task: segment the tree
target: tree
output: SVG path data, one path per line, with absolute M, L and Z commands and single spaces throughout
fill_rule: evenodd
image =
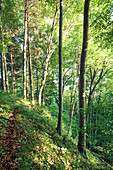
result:
M 14 0 L 13 1 L 11 0 L 5 1 L 1 0 L 0 3 L 0 22 L 1 34 L 0 41 L 1 39 L 0 45 L 1 43 L 0 52 L 2 53 L 1 60 L 1 81 L 2 89 L 8 88 L 7 89 L 9 92 L 9 88 L 10 84 L 9 85 L 10 79 L 10 69 L 9 69 L 11 66 L 11 76 L 13 77 L 11 83 L 12 81 L 12 86 L 14 85 L 15 87 L 15 78 L 13 73 L 12 75 L 13 67 L 13 57 L 12 53 L 13 49 L 13 43 L 12 39 L 10 35 L 11 31 L 14 35 L 15 30 L 17 30 L 17 26 L 19 22 L 18 21 L 17 12 L 15 12 L 16 10 L 16 1 Z M 9 53 L 10 55 L 10 60 L 9 58 Z M 10 64 L 9 60 L 10 61 L 12 62 Z M 10 51 L 9 49 L 10 47 Z
M 2 81 L 3 85 L 2 83 L 2 88 L 7 90 L 9 93 L 9 89 L 8 76 L 7 70 L 6 57 L 5 50 L 4 37 L 4 31 L 2 27 L 2 53 L 1 60 L 1 64 L 2 68 L 1 66 L 2 70 Z
M 57 131 L 61 136 L 61 132 L 62 120 L 62 106 L 63 108 L 62 103 L 62 31 L 63 17 L 63 0 L 60 0 L 60 15 L 59 30 L 59 115 L 58 120 Z
M 34 97 L 33 88 L 33 84 L 32 71 L 32 66 L 31 57 L 31 53 L 30 40 L 30 36 L 29 23 L 28 10 L 27 12 L 27 22 L 28 36 L 28 46 L 29 60 L 29 72 L 30 82 L 31 96 L 31 103 L 33 108 L 34 104 Z
M 3 63 L 2 50 L 2 45 L 1 48 L 0 54 L 1 58 L 1 89 L 4 90 L 3 76 Z M 2 44 L 2 29 L 1 16 L 2 5 L 2 1 L 0 1 L 0 39 L 1 39 L 0 43 Z
M 8 77 L 7 70 L 6 57 L 5 53 L 3 51 L 3 59 L 4 65 L 5 77 L 5 83 L 6 89 L 9 93 L 9 88 Z
M 4 36 L 4 30 L 2 22 L 2 11 L 4 7 L 3 3 L 4 2 L 0 1 L 0 15 L 1 13 L 0 18 L 0 26 L 1 40 L 1 53 L 2 51 L 1 56 L 1 84 L 2 90 L 7 90 L 9 93 L 9 87 L 8 80 L 7 69 L 6 58 L 5 51 Z
M 26 96 L 26 66 L 27 68 L 26 63 L 26 56 L 27 42 L 27 16 L 28 6 L 28 2 L 29 1 L 25 0 L 25 13 L 24 28 L 24 40 L 23 55 L 23 97 L 25 101 L 27 97 Z
M 86 121 L 85 112 L 85 68 L 86 56 L 88 44 L 88 25 L 89 17 L 88 19 L 89 11 L 90 0 L 85 0 L 84 9 L 84 15 L 83 32 L 83 40 L 82 49 L 80 65 L 80 73 L 79 90 L 79 111 L 80 109 L 79 114 L 79 126 L 80 130 L 79 131 L 79 136 L 78 147 L 79 151 L 85 155 L 86 157 L 86 139 L 85 128 L 86 124 L 85 126 Z
M 57 5 L 56 8 L 55 14 L 53 20 L 52 26 L 50 34 L 48 41 L 46 55 L 45 68 L 44 66 L 43 78 L 39 91 L 39 105 L 41 105 L 41 99 L 42 93 L 46 80 L 48 66 L 50 58 L 53 52 L 53 50 L 50 50 L 50 46 L 52 41 L 54 28 L 55 28 L 55 23 L 58 10 Z
M 13 93 L 16 93 L 15 88 L 15 74 L 14 71 L 15 73 L 13 60 L 14 50 L 14 46 L 12 45 L 10 45 L 10 58 L 11 72 L 12 86 Z M 10 29 L 10 39 L 12 42 L 12 36 L 11 38 L 12 32 Z
M 112 0 L 105 0 L 103 1 L 98 2 L 100 3 L 96 3 L 96 1 L 91 2 L 93 3 L 93 5 L 91 11 L 91 22 L 90 26 L 91 28 L 92 36 L 96 38 L 94 38 L 95 43 L 98 43 L 98 47 L 99 46 L 104 49 L 112 49 L 113 43 L 113 36 L 110 35 L 113 35 L 113 5 Z M 101 31 L 98 31 L 99 30 Z

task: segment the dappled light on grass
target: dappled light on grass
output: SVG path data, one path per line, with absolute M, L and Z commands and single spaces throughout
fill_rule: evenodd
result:
M 56 117 L 58 112 L 57 107 L 50 106 L 48 107 L 42 107 L 33 109 L 27 106 L 25 102 L 24 104 L 21 99 L 14 98 L 7 97 L 3 94 L 0 107 L 0 116 L 4 117 L 0 121 L 0 133 L 2 137 L 0 145 L 0 150 L 1 160 L 0 165 L 2 169 L 8 167 L 14 169 L 14 168 L 23 169 L 30 169 L 32 166 L 32 169 L 55 169 L 68 170 L 81 169 L 79 170 L 86 169 L 96 168 L 98 169 L 105 166 L 104 162 L 99 159 L 97 155 L 92 154 L 89 150 L 87 151 L 88 159 L 84 159 L 79 153 L 77 149 L 77 141 L 69 135 L 63 144 L 63 138 L 67 132 L 66 129 L 68 123 L 65 120 L 63 123 L 63 136 L 59 136 L 56 131 L 57 119 Z M 18 107 L 15 113 L 14 108 Z M 111 166 L 107 165 L 108 169 Z M 6 102 L 6 98 L 8 99 Z
M 53 165 L 57 167 L 58 169 L 57 165 L 58 167 L 58 162 L 60 165 L 60 162 L 65 166 L 69 168 L 70 167 L 71 169 L 69 159 L 67 158 L 70 158 L 70 154 L 67 150 L 66 148 L 61 148 L 54 144 L 52 140 L 50 139 L 49 138 L 47 134 L 45 134 L 45 136 L 40 134 L 39 140 L 41 140 L 42 144 L 41 146 L 37 145 L 35 147 L 34 151 L 37 151 L 38 153 L 39 154 L 34 154 L 35 158 L 35 162 L 41 162 L 39 161 L 43 162 L 42 165 L 44 166 L 43 164 L 46 160 L 46 163 L 48 166 L 49 169 L 51 165 L 52 167 Z M 44 136 L 44 138 L 42 137 Z
M 27 101 L 23 100 L 22 98 L 19 102 L 18 100 L 17 103 L 22 104 L 24 104 L 26 106 L 30 106 L 31 105 L 30 101 L 25 100 Z

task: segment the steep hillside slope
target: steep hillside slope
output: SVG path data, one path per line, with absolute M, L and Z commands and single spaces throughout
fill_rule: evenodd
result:
M 82 157 L 79 153 L 77 149 L 77 145 L 76 141 L 72 137 L 68 137 L 65 142 L 63 140 L 65 133 L 66 135 L 65 128 L 68 125 L 63 123 L 63 136 L 59 136 L 56 132 L 57 120 L 57 115 L 58 111 L 57 106 L 42 107 L 38 108 L 36 105 L 34 110 L 32 109 L 29 102 L 24 102 L 22 99 L 12 95 L 0 92 L 0 134 L 0 158 L 1 156 L 0 165 L 0 169 L 28 169 L 26 170 L 33 169 L 62 169 L 60 170 L 67 169 L 96 169 L 113 169 L 106 162 L 100 161 L 100 159 L 92 154 L 91 152 L 87 150 L 88 159 Z

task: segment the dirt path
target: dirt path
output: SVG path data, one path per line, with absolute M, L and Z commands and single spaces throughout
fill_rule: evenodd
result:
M 17 124 L 17 117 L 18 119 L 17 110 L 19 108 L 15 107 L 14 108 L 12 114 L 12 116 L 10 116 L 7 122 L 7 126 L 5 127 L 6 128 L 2 127 L 5 131 L 6 132 L 2 134 L 0 138 L 0 144 L 3 151 L 4 152 L 0 153 L 1 161 L 0 169 L 4 170 L 7 169 L 11 169 L 15 170 L 18 169 L 18 163 L 15 155 L 19 147 L 20 147 L 17 141 L 19 137 L 19 128 Z

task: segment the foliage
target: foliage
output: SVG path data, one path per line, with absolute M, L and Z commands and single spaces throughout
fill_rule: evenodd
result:
M 56 133 L 57 113 L 58 111 L 57 106 L 53 105 L 41 108 L 35 107 L 35 111 L 28 106 L 29 103 L 24 102 L 22 99 L 15 96 L 4 94 L 6 93 L 0 93 L 2 98 L 0 99 L 1 107 L 0 105 L 1 111 L 1 116 L 8 119 L 2 121 L 1 128 L 1 133 L 4 135 L 2 139 L 5 139 L 5 142 L 2 142 L 2 146 L 0 150 L 0 154 L 2 154 L 2 163 L 1 165 L 2 169 L 6 166 L 12 168 L 18 167 L 18 169 L 28 168 L 32 167 L 32 169 L 53 169 L 51 168 L 58 169 L 77 169 L 75 168 L 84 169 L 88 169 L 92 167 L 97 168 L 101 168 L 105 166 L 100 160 L 89 151 L 88 152 L 88 159 L 86 160 L 79 155 L 76 145 L 75 140 L 69 136 L 66 140 L 64 144 L 63 138 Z M 13 148 L 8 148 L 8 140 L 6 139 L 13 140 Z M 15 138 L 10 135 L 11 125 L 16 134 Z M 10 159 L 10 161 L 5 162 L 5 153 Z M 63 123 L 63 127 L 66 127 L 68 123 L 66 119 Z M 12 123 L 11 118 L 16 115 L 16 119 Z M 13 110 L 14 106 L 17 106 L 17 110 L 16 113 Z M 66 132 L 66 128 L 63 128 L 63 137 Z M 94 159 L 94 162 L 90 160 Z M 10 152 L 10 154 L 7 153 Z M 65 114 L 64 117 L 65 119 Z
M 56 133 L 56 129 L 58 116 L 58 107 L 59 103 L 58 98 L 58 83 L 59 79 L 58 66 L 58 61 L 59 15 L 59 1 L 49 0 L 42 1 L 32 0 L 33 1 L 28 0 L 28 10 L 30 30 L 33 79 L 33 88 L 35 95 L 35 104 L 34 111 L 31 107 L 29 99 L 30 94 L 29 87 L 28 87 L 28 92 L 27 101 L 23 101 L 22 97 L 23 87 L 22 89 L 23 77 L 23 53 L 24 31 L 24 23 L 25 1 L 21 0 L 2 0 L 0 5 L 2 6 L 0 16 L 0 51 L 1 53 L 5 52 L 10 92 L 12 92 L 11 61 L 11 52 L 12 50 L 13 63 L 16 86 L 16 96 L 11 93 L 0 92 L 0 134 L 2 138 L 0 149 L 0 156 L 2 156 L 2 164 L 10 169 L 18 164 L 18 169 L 45 169 L 107 169 L 111 169 L 112 159 L 113 138 L 112 133 L 113 127 L 112 123 L 113 117 L 112 115 L 113 111 L 113 91 L 112 93 L 113 85 L 112 81 L 113 73 L 112 63 L 113 61 L 113 27 L 113 2 L 109 0 L 98 1 L 94 0 L 91 1 L 89 17 L 89 33 L 88 48 L 86 66 L 86 92 L 87 138 L 87 142 L 91 144 L 90 150 L 87 149 L 87 159 L 84 159 L 78 152 L 77 147 L 79 126 L 79 96 L 78 92 L 79 86 L 79 72 L 80 58 L 82 47 L 83 18 L 84 0 L 63 0 L 63 41 L 62 45 L 63 67 L 63 86 L 64 90 L 63 95 L 63 123 L 62 136 L 60 136 Z M 52 55 L 49 61 L 45 86 L 43 92 L 43 106 L 38 108 L 38 97 L 40 86 L 42 82 L 45 63 L 47 54 L 47 45 L 48 43 L 56 7 L 58 8 L 52 40 L 50 47 Z M 69 121 L 72 108 L 72 104 L 74 100 L 74 93 L 76 93 L 75 106 L 70 133 L 68 135 L 69 125 Z M 14 117 L 13 112 L 15 106 L 18 106 L 16 121 L 13 121 Z M 14 139 L 12 134 L 15 127 L 16 125 L 16 136 Z M 28 74 L 28 86 L 29 86 L 29 76 Z M 15 144 L 11 146 L 11 141 Z M 10 158 L 12 162 L 9 162 Z

